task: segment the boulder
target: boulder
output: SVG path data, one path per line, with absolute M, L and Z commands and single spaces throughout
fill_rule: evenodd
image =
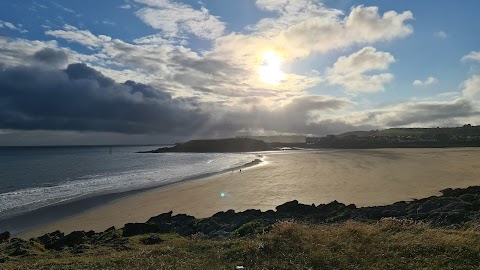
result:
M 9 240 L 11 235 L 10 236 L 10 232 L 6 231 L 2 233 L 0 233 L 0 243 L 4 242 Z
M 65 245 L 70 247 L 74 247 L 78 245 L 84 244 L 86 240 L 86 233 L 83 231 L 75 231 L 71 233 L 64 237 L 63 241 Z
M 236 214 L 234 210 L 231 209 L 224 212 L 223 211 L 215 213 L 212 217 L 212 218 L 225 219 L 231 218 L 235 216 L 235 214 Z
M 124 237 L 128 237 L 138 235 L 155 232 L 156 227 L 151 224 L 145 223 L 127 223 L 123 228 L 122 236 Z
M 47 234 L 44 235 L 37 238 L 36 241 L 44 245 L 46 249 L 52 249 L 59 250 L 63 248 L 64 247 L 64 243 L 63 241 L 64 237 L 64 233 L 61 232 L 57 230 L 57 231 Z
M 316 209 L 314 206 L 301 204 L 296 200 L 294 200 L 283 204 L 276 207 L 276 211 L 279 213 L 301 214 L 306 215 L 304 214 L 309 214 L 314 213 Z
M 172 217 L 173 212 L 171 210 L 170 212 L 164 213 L 154 217 L 150 218 L 147 222 L 148 223 L 160 223 L 168 221 L 170 221 L 170 220 Z

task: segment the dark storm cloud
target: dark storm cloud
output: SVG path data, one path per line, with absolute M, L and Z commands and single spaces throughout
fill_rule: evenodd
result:
M 83 64 L 72 64 L 65 70 L 43 70 L 37 67 L 18 67 L 4 70 L 0 72 L 0 128 L 11 129 L 36 130 L 34 129 L 51 130 L 108 131 L 126 133 L 184 133 L 197 128 L 196 126 L 205 122 L 208 116 L 195 103 L 187 99 L 174 99 L 166 92 L 141 84 L 131 81 L 121 84 L 117 83 L 91 68 Z
M 68 60 L 68 54 L 63 51 L 50 48 L 44 48 L 34 53 L 33 57 L 32 58 L 37 62 L 50 65 L 56 66 L 60 66 L 66 64 Z
M 335 111 L 351 104 L 348 100 L 314 96 L 308 96 L 295 98 L 285 105 L 268 109 L 260 100 L 251 99 L 248 108 L 232 107 L 228 100 L 224 103 L 210 103 L 190 97 L 173 98 L 167 91 L 131 81 L 118 83 L 84 64 L 71 64 L 64 70 L 46 69 L 42 66 L 8 68 L 0 71 L 0 129 L 19 130 L 46 130 L 65 131 L 110 132 L 129 134 L 157 134 L 188 137 L 218 137 L 235 136 L 237 131 L 253 130 L 263 130 L 276 133 L 323 134 L 335 133 L 336 129 L 345 130 L 347 125 L 336 123 L 307 123 L 309 111 Z

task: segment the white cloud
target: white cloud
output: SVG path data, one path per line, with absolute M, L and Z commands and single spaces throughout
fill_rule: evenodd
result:
M 136 2 L 142 3 L 150 6 L 142 8 L 136 12 L 136 15 L 143 21 L 150 26 L 155 29 L 161 30 L 164 36 L 169 38 L 176 37 L 181 37 L 186 34 L 192 34 L 200 38 L 207 39 L 214 39 L 220 36 L 224 33 L 226 27 L 224 22 L 220 21 L 219 18 L 210 14 L 208 9 L 201 7 L 199 11 L 188 5 L 177 2 L 173 3 L 167 0 L 136 0 Z
M 102 21 L 102 24 L 113 26 L 117 25 L 116 24 L 116 23 L 110 20 L 106 19 Z
M 162 37 L 162 35 L 158 34 L 152 34 L 154 35 L 145 36 L 134 40 L 134 43 L 139 44 L 161 45 L 168 44 L 179 44 L 183 46 L 188 45 L 188 41 L 184 39 L 167 39 Z
M 79 53 L 67 48 L 61 48 L 56 41 L 44 41 L 20 39 L 19 38 L 13 39 L 0 36 L 0 67 L 2 64 L 8 67 L 21 66 L 29 66 L 39 64 L 35 59 L 35 55 L 36 53 L 46 49 L 50 49 L 54 51 L 60 51 L 66 54 L 68 60 L 69 61 L 60 67 L 66 67 L 66 64 L 71 63 L 85 62 L 90 63 L 95 63 L 101 60 L 95 55 L 87 55 Z M 59 66 L 55 66 L 56 69 Z
M 212 51 L 207 53 L 212 57 L 243 66 L 258 66 L 264 51 L 274 50 L 284 58 L 285 62 L 303 58 L 314 52 L 324 52 L 346 48 L 356 45 L 363 44 L 369 45 L 378 42 L 391 40 L 407 36 L 413 32 L 413 27 L 405 23 L 414 17 L 409 10 L 402 13 L 391 11 L 379 14 L 377 7 L 366 7 L 360 6 L 352 8 L 349 14 L 345 15 L 339 10 L 329 9 L 316 1 L 272 1 L 257 2 L 260 7 L 275 11 L 278 17 L 260 20 L 257 24 L 247 28 L 254 32 L 247 34 L 233 33 L 217 38 Z
M 339 10 L 331 9 L 326 8 L 322 3 L 316 2 L 309 0 L 285 1 L 286 0 L 257 0 L 256 4 L 260 9 L 275 12 L 279 17 L 264 18 L 253 25 L 247 26 L 246 30 L 255 31 L 254 35 L 267 36 L 274 36 L 294 25 L 302 22 L 310 18 L 315 17 L 323 18 L 325 20 L 335 20 L 337 16 L 343 15 L 343 12 Z
M 75 42 L 86 46 L 91 49 L 102 47 L 104 43 L 111 41 L 111 37 L 103 35 L 96 36 L 87 30 L 81 30 L 73 26 L 66 24 L 64 26 L 64 30 L 50 30 L 45 32 L 45 34 L 64 39 L 70 42 Z
M 404 102 L 378 109 L 359 111 L 346 114 L 340 114 L 328 115 L 316 114 L 315 123 L 328 122 L 342 122 L 351 126 L 375 126 L 380 128 L 403 127 L 416 127 L 421 126 L 425 127 L 432 126 L 449 126 L 462 125 L 465 123 L 480 124 L 478 116 L 480 113 L 474 103 L 464 97 L 446 101 L 427 101 L 423 102 L 413 101 Z
M 432 76 L 430 76 L 424 81 L 418 80 L 414 80 L 413 85 L 416 86 L 428 86 L 433 85 L 438 83 L 438 79 Z
M 446 39 L 448 36 L 446 32 L 442 31 L 437 31 L 439 32 L 435 32 L 434 35 L 436 37 L 442 39 Z
M 471 51 L 469 54 L 462 57 L 462 61 L 480 61 L 480 51 Z
M 358 44 L 369 44 L 380 41 L 387 41 L 408 36 L 413 32 L 413 27 L 404 23 L 408 20 L 413 19 L 413 15 L 410 11 L 406 11 L 400 14 L 394 11 L 389 11 L 380 16 L 378 11 L 378 7 L 369 7 L 359 6 L 351 9 L 350 14 L 342 19 L 337 16 L 334 20 L 316 16 L 314 16 L 298 24 L 289 27 L 282 35 L 282 41 L 289 45 L 292 50 L 298 50 L 303 48 L 305 55 L 312 51 L 319 51 L 324 52 L 329 50 L 343 48 Z
M 392 73 L 381 73 L 372 75 L 372 71 L 387 71 L 391 63 L 395 62 L 395 58 L 390 53 L 378 51 L 372 47 L 366 47 L 348 56 L 343 56 L 339 58 L 332 68 L 327 69 L 327 78 L 330 84 L 343 86 L 348 92 L 376 92 L 384 90 L 384 85 L 392 81 L 394 77 Z
M 466 80 L 463 84 L 463 94 L 466 98 L 475 99 L 480 102 L 480 75 L 473 75 L 473 76 Z
M 122 9 L 130 9 L 133 7 L 129 4 L 125 4 L 119 7 Z
M 24 29 L 23 30 L 23 25 L 19 24 L 16 27 L 13 23 L 6 21 L 4 21 L 0 20 L 0 28 L 7 28 L 13 31 L 17 31 L 21 33 L 27 33 L 28 31 Z

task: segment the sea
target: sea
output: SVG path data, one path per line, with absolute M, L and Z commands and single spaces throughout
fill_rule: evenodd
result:
M 203 176 L 235 169 L 255 159 L 256 155 L 252 153 L 179 153 L 136 153 L 158 148 L 163 146 L 59 146 L 57 147 L 0 147 L 0 220 L 41 208 L 91 197 L 107 194 L 138 190 L 165 185 L 181 181 L 190 180 Z

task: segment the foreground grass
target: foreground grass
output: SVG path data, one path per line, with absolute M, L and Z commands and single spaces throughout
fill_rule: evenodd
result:
M 224 240 L 211 240 L 199 235 L 186 238 L 173 235 L 159 235 L 164 241 L 156 245 L 142 245 L 143 236 L 129 238 L 128 242 L 123 248 L 103 246 L 90 246 L 81 253 L 76 254 L 73 250 L 53 251 L 43 251 L 42 246 L 35 246 L 30 256 L 10 258 L 4 263 L 0 265 L 0 269 L 8 270 L 13 269 L 234 269 L 234 265 L 242 265 L 249 269 L 480 269 L 480 234 L 474 230 L 446 230 L 395 220 L 388 219 L 373 225 L 354 222 L 349 222 L 336 225 L 306 225 L 287 222 L 278 223 L 269 233 L 254 236 L 240 237 Z

